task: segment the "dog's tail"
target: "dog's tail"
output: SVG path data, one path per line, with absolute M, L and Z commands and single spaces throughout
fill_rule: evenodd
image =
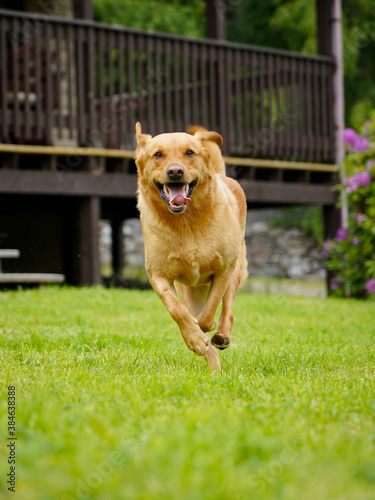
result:
M 192 135 L 196 135 L 202 142 L 203 146 L 209 151 L 212 165 L 213 165 L 217 174 L 226 175 L 225 164 L 222 155 L 220 147 L 222 146 L 223 142 L 222 136 L 216 132 L 212 131 L 209 131 L 203 127 L 198 125 L 191 125 L 187 128 L 186 132 Z

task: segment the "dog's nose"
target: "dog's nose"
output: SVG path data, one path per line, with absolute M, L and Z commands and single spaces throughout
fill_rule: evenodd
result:
M 184 174 L 184 170 L 182 166 L 177 165 L 173 165 L 167 168 L 167 175 L 171 181 L 179 181 L 182 177 Z

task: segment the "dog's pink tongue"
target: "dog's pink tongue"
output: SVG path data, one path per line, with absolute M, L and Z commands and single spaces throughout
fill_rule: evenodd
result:
M 182 205 L 187 201 L 191 201 L 191 199 L 185 196 L 185 186 L 183 185 L 177 185 L 169 184 L 168 187 L 170 199 L 170 203 L 172 203 L 175 205 Z

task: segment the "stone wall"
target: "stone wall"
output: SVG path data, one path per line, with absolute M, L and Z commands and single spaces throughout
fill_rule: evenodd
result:
M 280 217 L 282 213 L 279 209 L 258 209 L 248 211 L 246 233 L 247 254 L 249 265 L 249 276 L 256 276 L 279 277 L 285 278 L 319 280 L 325 279 L 325 271 L 320 260 L 320 251 L 314 239 L 306 235 L 297 227 L 288 228 L 284 227 L 273 227 L 272 221 Z M 140 219 L 129 219 L 124 222 L 123 229 L 125 252 L 125 265 L 133 267 L 142 267 L 144 263 L 144 247 Z M 101 251 L 102 263 L 110 264 L 110 246 L 111 242 L 110 227 L 102 220 L 101 227 Z
M 320 257 L 320 250 L 314 239 L 306 235 L 299 227 L 273 227 L 272 221 L 286 215 L 279 209 L 259 209 L 248 212 L 247 219 L 246 236 L 247 254 L 249 265 L 249 274 L 253 276 L 259 276 L 278 277 L 298 279 L 325 279 L 325 273 Z

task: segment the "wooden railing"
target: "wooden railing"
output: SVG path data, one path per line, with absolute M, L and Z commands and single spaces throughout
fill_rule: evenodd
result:
M 218 131 L 224 136 L 224 153 L 229 156 L 292 161 L 334 163 L 334 137 L 332 79 L 334 64 L 332 58 L 307 56 L 290 52 L 209 40 L 191 39 L 164 34 L 151 33 L 91 22 L 24 14 L 0 9 L 0 140 L 5 143 L 59 145 L 128 149 L 134 149 L 134 123 L 140 119 L 145 131 L 152 134 L 180 130 L 193 123 Z

